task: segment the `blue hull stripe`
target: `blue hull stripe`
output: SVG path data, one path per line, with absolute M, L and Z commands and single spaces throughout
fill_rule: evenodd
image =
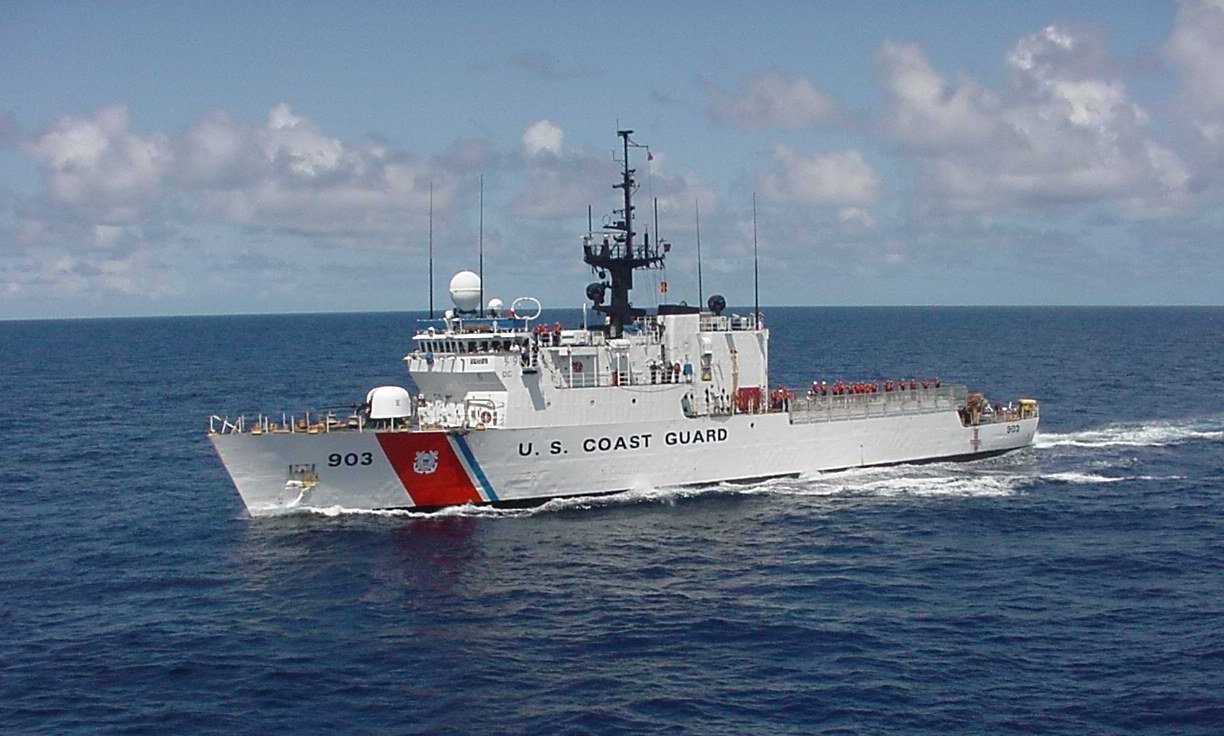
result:
M 471 470 L 486 496 L 487 500 L 491 502 L 496 502 L 499 500 L 490 483 L 482 469 L 478 463 L 464 436 L 460 434 L 456 434 L 452 436 L 466 463 Z

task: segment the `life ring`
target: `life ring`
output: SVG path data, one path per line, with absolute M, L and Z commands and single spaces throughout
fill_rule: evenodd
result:
M 491 423 L 493 417 L 491 413 L 487 410 L 483 410 L 480 414 L 480 420 L 482 424 L 487 424 Z

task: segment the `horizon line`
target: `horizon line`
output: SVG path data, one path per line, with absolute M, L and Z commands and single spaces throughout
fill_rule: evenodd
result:
M 1184 309 L 1188 308 L 1211 309 L 1224 308 L 1224 304 L 1191 303 L 1173 304 L 1118 304 L 1102 303 L 1098 304 L 865 304 L 851 305 L 829 304 L 793 304 L 763 305 L 762 310 L 775 309 L 966 309 L 979 308 L 1002 309 Z M 414 309 L 366 309 L 319 311 L 247 312 L 206 312 L 147 314 L 81 315 L 37 317 L 12 317 L 0 316 L 0 323 L 156 319 L 275 316 L 330 316 L 335 315 L 428 313 L 428 308 Z M 546 311 L 561 310 L 582 311 L 583 305 L 578 306 L 546 307 Z M 749 305 L 728 305 L 727 310 L 747 309 Z

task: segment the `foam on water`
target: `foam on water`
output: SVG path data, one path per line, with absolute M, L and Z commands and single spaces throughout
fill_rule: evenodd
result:
M 1037 476 L 1039 480 L 1076 484 L 1089 484 L 1112 483 L 1130 481 L 1147 481 L 1184 480 L 1186 476 L 1176 475 L 1155 476 L 1151 475 L 1116 476 L 1108 476 L 1095 473 L 1089 473 L 1073 471 L 1048 473 Z
M 751 492 L 743 486 L 736 491 L 730 491 L 720 486 L 702 487 L 644 488 L 603 495 L 580 496 L 551 499 L 540 504 L 520 508 L 467 504 L 448 507 L 429 512 L 422 512 L 409 509 L 387 509 L 373 510 L 339 506 L 319 507 L 308 506 L 286 507 L 276 510 L 275 515 L 307 514 L 331 517 L 358 515 L 416 518 L 431 518 L 462 517 L 510 519 L 528 517 L 543 514 L 650 503 L 674 504 L 678 500 L 707 494 L 725 492 Z
M 769 492 L 802 496 L 828 496 L 839 495 L 874 496 L 887 498 L 904 496 L 927 497 L 985 497 L 1010 495 L 1017 489 L 1023 476 L 1016 474 L 1004 474 L 985 471 L 971 464 L 941 463 L 915 466 L 902 465 L 874 468 L 859 468 L 804 477 L 763 487 Z
M 1193 441 L 1224 441 L 1224 419 L 1212 418 L 1183 421 L 1159 422 L 1144 424 L 1113 424 L 1101 428 L 1069 433 L 1038 433 L 1035 442 L 1036 448 L 1069 447 L 1094 448 L 1125 447 L 1160 447 L 1180 444 Z
M 767 495 L 815 497 L 845 495 L 889 498 L 903 496 L 930 497 L 978 497 L 1005 496 L 1013 493 L 1028 477 L 1021 474 L 982 473 L 967 469 L 969 464 L 945 463 L 920 466 L 898 466 L 850 469 L 800 478 L 783 478 L 748 484 L 724 483 L 715 485 L 636 489 L 605 495 L 559 498 L 524 508 L 508 508 L 466 504 L 428 512 L 399 509 L 372 510 L 337 506 L 319 507 L 298 505 L 259 510 L 262 517 L 301 514 L 334 517 L 353 515 L 418 518 L 472 517 L 510 519 L 577 510 L 587 510 L 644 504 L 673 504 L 686 499 L 715 495 Z
M 1132 478 L 1117 476 L 1109 476 L 1093 473 L 1089 473 L 1073 471 L 1050 473 L 1039 476 L 1041 480 L 1075 484 L 1108 483 L 1112 483 L 1134 479 Z

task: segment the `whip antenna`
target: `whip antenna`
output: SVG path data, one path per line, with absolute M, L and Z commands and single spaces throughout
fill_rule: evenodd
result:
M 752 201 L 753 205 L 753 246 L 754 268 L 754 312 L 753 319 L 754 329 L 759 329 L 759 318 L 760 314 L 759 303 L 759 277 L 758 254 L 757 221 L 756 195 L 753 191 Z
M 479 234 L 478 238 L 479 246 L 479 264 L 480 290 L 479 292 L 480 300 L 478 309 L 481 316 L 484 316 L 483 282 L 483 175 L 481 173 L 479 183 Z
M 702 277 L 701 245 L 700 236 L 700 215 L 699 200 L 695 199 L 696 223 L 697 272 L 699 293 L 698 308 L 704 303 Z
M 661 245 L 662 241 L 659 229 L 658 218 L 658 197 L 653 197 L 654 222 L 656 243 Z
M 428 229 L 428 271 L 429 293 L 429 319 L 433 320 L 435 316 L 434 307 L 433 257 L 433 224 L 432 220 L 433 216 L 433 183 L 431 179 L 429 186 L 429 206 Z

